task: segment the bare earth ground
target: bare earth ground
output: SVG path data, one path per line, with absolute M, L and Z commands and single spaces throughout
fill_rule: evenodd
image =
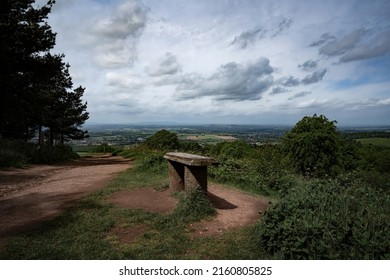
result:
M 209 184 L 208 189 L 208 196 L 211 202 L 217 210 L 217 214 L 212 219 L 191 224 L 189 229 L 193 237 L 204 236 L 208 236 L 222 233 L 227 230 L 242 227 L 254 223 L 260 219 L 262 213 L 268 208 L 268 202 L 266 199 L 250 195 L 219 185 L 213 184 Z M 157 191 L 152 188 L 143 188 L 131 191 L 125 191 L 116 193 L 108 201 L 122 207 L 132 209 L 144 209 L 151 212 L 162 213 L 171 213 L 175 208 L 177 201 L 172 195 L 172 190 L 167 190 L 163 192 Z M 117 235 L 120 240 L 128 242 L 144 232 L 141 227 L 125 229 L 121 227 L 113 228 L 113 233 Z M 139 232 L 136 236 L 134 231 Z
M 106 183 L 118 173 L 132 167 L 131 162 L 120 157 L 87 157 L 67 164 L 51 166 L 42 165 L 34 166 L 24 169 L 16 169 L 0 170 L 0 240 L 39 226 L 43 222 L 54 218 L 73 205 L 78 200 L 95 190 L 104 187 Z M 193 237 L 218 234 L 228 229 L 238 228 L 255 222 L 261 217 L 260 213 L 268 207 L 268 203 L 266 199 L 253 196 L 218 185 L 210 184 L 209 189 L 209 198 L 217 210 L 217 215 L 210 220 L 195 223 L 190 225 L 190 231 Z M 138 209 L 165 214 L 173 212 L 178 200 L 173 197 L 170 190 L 161 192 L 150 188 L 143 188 L 135 190 L 115 193 L 109 200 L 113 204 L 127 208 Z M 141 225 L 133 228 L 115 227 L 111 233 L 117 235 L 122 242 L 130 242 L 149 229 L 145 226 Z
M 131 162 L 120 157 L 86 157 L 66 164 L 53 166 L 41 165 L 34 166 L 24 169 L 16 169 L 0 170 L 0 240 L 5 237 L 11 236 L 19 232 L 37 227 L 41 222 L 52 219 L 74 204 L 78 200 L 94 190 L 105 187 L 105 185 L 114 175 L 131 167 Z

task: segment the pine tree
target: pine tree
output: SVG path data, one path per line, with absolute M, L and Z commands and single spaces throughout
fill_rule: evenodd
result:
M 86 112 L 87 104 L 82 102 L 82 98 L 85 88 L 79 87 L 73 90 L 73 83 L 69 71 L 69 64 L 63 62 L 65 55 L 54 55 L 49 52 L 55 45 L 55 36 L 46 20 L 55 1 L 48 1 L 46 5 L 41 8 L 32 7 L 34 0 L 1 0 L 0 5 L 0 66 L 0 137 L 22 139 L 29 139 L 38 131 L 40 138 L 38 143 L 42 143 L 41 132 L 44 127 L 49 129 L 50 136 L 49 146 L 53 145 L 55 139 L 59 139 L 61 143 L 68 139 L 81 139 L 87 136 L 87 132 L 80 129 L 90 115 Z
M 46 21 L 54 1 L 48 1 L 47 5 L 40 8 L 33 8 L 34 0 L 2 0 L 0 3 L 0 112 L 0 133 L 1 137 L 19 138 L 28 138 L 34 125 L 34 115 L 32 108 L 36 86 L 32 73 L 36 73 L 38 68 L 41 54 L 46 52 L 55 46 L 55 35 Z

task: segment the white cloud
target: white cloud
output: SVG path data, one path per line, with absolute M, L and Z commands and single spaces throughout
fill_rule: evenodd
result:
M 385 99 L 381 100 L 380 100 L 376 103 L 379 105 L 386 105 L 384 106 L 390 105 L 390 98 Z

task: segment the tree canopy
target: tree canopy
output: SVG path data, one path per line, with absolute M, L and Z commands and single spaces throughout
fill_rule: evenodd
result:
M 342 141 L 341 136 L 335 125 L 336 121 L 330 121 L 323 115 L 317 116 L 316 114 L 312 116 L 306 116 L 295 125 L 283 138 L 283 148 L 290 158 L 294 167 L 302 174 L 313 176 L 336 175 L 342 167 Z
M 145 142 L 146 145 L 150 148 L 164 150 L 173 150 L 178 149 L 179 145 L 177 134 L 164 129 L 157 132 L 153 135 L 148 138 Z
M 49 52 L 55 45 L 55 34 L 47 22 L 48 16 L 55 1 L 50 0 L 43 7 L 37 8 L 33 7 L 34 0 L 2 0 L 0 4 L 0 126 L 0 137 L 28 140 L 44 127 L 50 131 L 50 144 L 53 144 L 54 137 L 62 142 L 67 139 L 79 139 L 85 137 L 87 132 L 80 129 L 81 125 L 88 119 L 87 104 L 82 102 L 82 97 L 85 89 L 81 86 L 73 90 L 72 78 L 69 73 L 69 65 L 64 62 L 64 54 L 58 54 L 54 55 Z

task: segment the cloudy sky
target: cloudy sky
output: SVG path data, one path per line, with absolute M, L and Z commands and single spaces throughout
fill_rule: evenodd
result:
M 155 122 L 236 124 L 294 124 L 305 115 L 322 114 L 342 125 L 390 125 L 390 0 L 303 1 L 287 0 L 214 0 L 57 0 L 49 17 L 49 23 L 57 34 L 57 45 L 53 52 L 65 54 L 75 86 L 81 85 L 86 87 L 85 99 L 90 113 L 89 123 L 122 123 Z M 45 1 L 38 0 L 36 5 L 43 5 Z

